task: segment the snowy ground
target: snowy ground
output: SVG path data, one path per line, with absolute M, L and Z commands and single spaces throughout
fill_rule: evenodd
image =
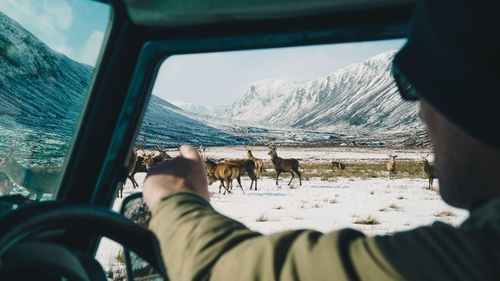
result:
M 214 183 L 209 188 L 211 195 L 211 202 L 216 210 L 247 225 L 250 229 L 267 234 L 291 229 L 310 228 L 325 232 L 347 227 L 357 229 L 368 235 L 384 235 L 428 225 L 438 220 L 457 226 L 468 216 L 468 212 L 448 206 L 435 191 L 427 190 L 428 179 L 393 179 L 381 178 L 363 179 L 335 178 L 324 181 L 317 179 L 303 180 L 301 187 L 297 177 L 293 180 L 291 189 L 287 184 L 289 179 L 281 179 L 277 188 L 274 178 L 263 178 L 258 181 L 258 190 L 248 190 L 251 180 L 245 175 L 241 180 L 246 195 L 236 185 L 233 189 L 233 193 L 224 195 L 218 193 L 218 184 Z M 418 159 L 428 151 L 338 148 L 313 148 L 305 149 L 280 147 L 277 154 L 283 158 L 293 157 L 303 161 L 331 161 L 335 159 L 351 163 L 362 161 L 382 162 L 388 160 L 388 154 L 398 154 L 397 160 Z M 106 270 L 112 264 L 116 263 L 116 256 L 120 250 L 119 246 L 108 240 L 103 240 L 96 256 Z M 245 150 L 241 147 L 206 148 L 206 155 L 215 158 L 233 158 L 244 157 Z M 269 158 L 266 147 L 254 147 L 253 155 L 267 161 Z M 124 188 L 124 197 L 141 190 L 134 189 L 128 180 Z M 380 222 L 373 225 L 357 224 L 356 221 L 369 219 L 369 217 Z M 139 173 L 134 177 L 141 186 L 146 173 Z M 123 199 L 116 199 L 113 210 L 119 210 Z M 436 179 L 433 186 L 438 187 L 439 183 Z M 178 154 L 172 150 L 172 156 Z

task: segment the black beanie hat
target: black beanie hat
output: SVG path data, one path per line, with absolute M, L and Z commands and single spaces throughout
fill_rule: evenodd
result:
M 478 0 L 471 1 L 455 0 L 422 0 L 417 2 L 415 7 L 410 35 L 406 44 L 395 56 L 394 63 L 397 68 L 413 86 L 419 96 L 423 97 L 435 108 L 448 119 L 485 144 L 500 149 L 500 84 L 500 1 L 492 1 Z

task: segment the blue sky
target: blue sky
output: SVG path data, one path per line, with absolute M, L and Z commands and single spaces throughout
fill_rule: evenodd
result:
M 254 81 L 277 78 L 314 78 L 324 76 L 335 70 L 353 63 L 360 62 L 380 53 L 400 49 L 406 40 L 389 40 L 385 41 L 273 49 L 176 56 L 167 59 L 162 66 L 153 90 L 154 94 L 166 100 L 178 100 L 200 104 L 213 105 L 228 105 L 234 102 Z M 18 22 L 53 49 L 77 61 L 94 66 L 98 57 L 107 26 L 110 11 L 106 4 L 85 0 L 0 0 L 0 11 Z
M 15 20 L 54 50 L 58 51 L 75 60 L 84 63 L 94 66 L 97 59 L 107 26 L 110 11 L 107 5 L 98 2 L 77 0 L 0 0 L 0 11 Z

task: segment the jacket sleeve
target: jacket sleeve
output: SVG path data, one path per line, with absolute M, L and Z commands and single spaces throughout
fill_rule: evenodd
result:
M 194 193 L 185 191 L 174 193 L 164 198 L 158 204 L 149 227 L 156 235 L 160 243 L 162 254 L 170 280 L 403 280 L 381 254 L 373 239 L 365 237 L 362 233 L 349 229 L 324 234 L 310 230 L 297 230 L 265 235 L 251 231 L 242 224 L 216 212 L 206 200 Z

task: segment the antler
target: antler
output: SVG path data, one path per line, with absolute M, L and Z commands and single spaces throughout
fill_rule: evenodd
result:
M 161 147 L 160 141 L 157 137 L 156 142 L 156 147 L 160 152 L 165 150 L 165 149 L 162 145 Z
M 252 151 L 256 144 L 255 141 L 253 145 L 249 150 L 248 147 L 247 148 L 244 141 L 243 143 L 243 147 L 244 145 L 245 150 L 250 151 Z
M 433 152 L 432 151 L 428 152 L 425 156 L 420 156 L 424 159 L 425 159 Z
M 274 138 L 268 137 L 268 140 L 266 144 L 270 147 L 268 148 L 275 149 L 276 147 L 275 146 L 271 144 L 271 140 Z
M 142 151 L 144 144 L 145 146 L 146 141 L 146 137 L 145 136 L 144 131 L 142 131 L 143 140 L 142 141 L 138 146 L 133 149 L 137 152 L 140 148 Z
M 144 156 L 145 158 L 154 157 L 156 154 L 157 153 L 153 150 L 151 151 L 150 152 L 145 154 Z
M 180 145 L 176 142 L 171 143 L 176 147 L 176 148 L 180 153 Z

